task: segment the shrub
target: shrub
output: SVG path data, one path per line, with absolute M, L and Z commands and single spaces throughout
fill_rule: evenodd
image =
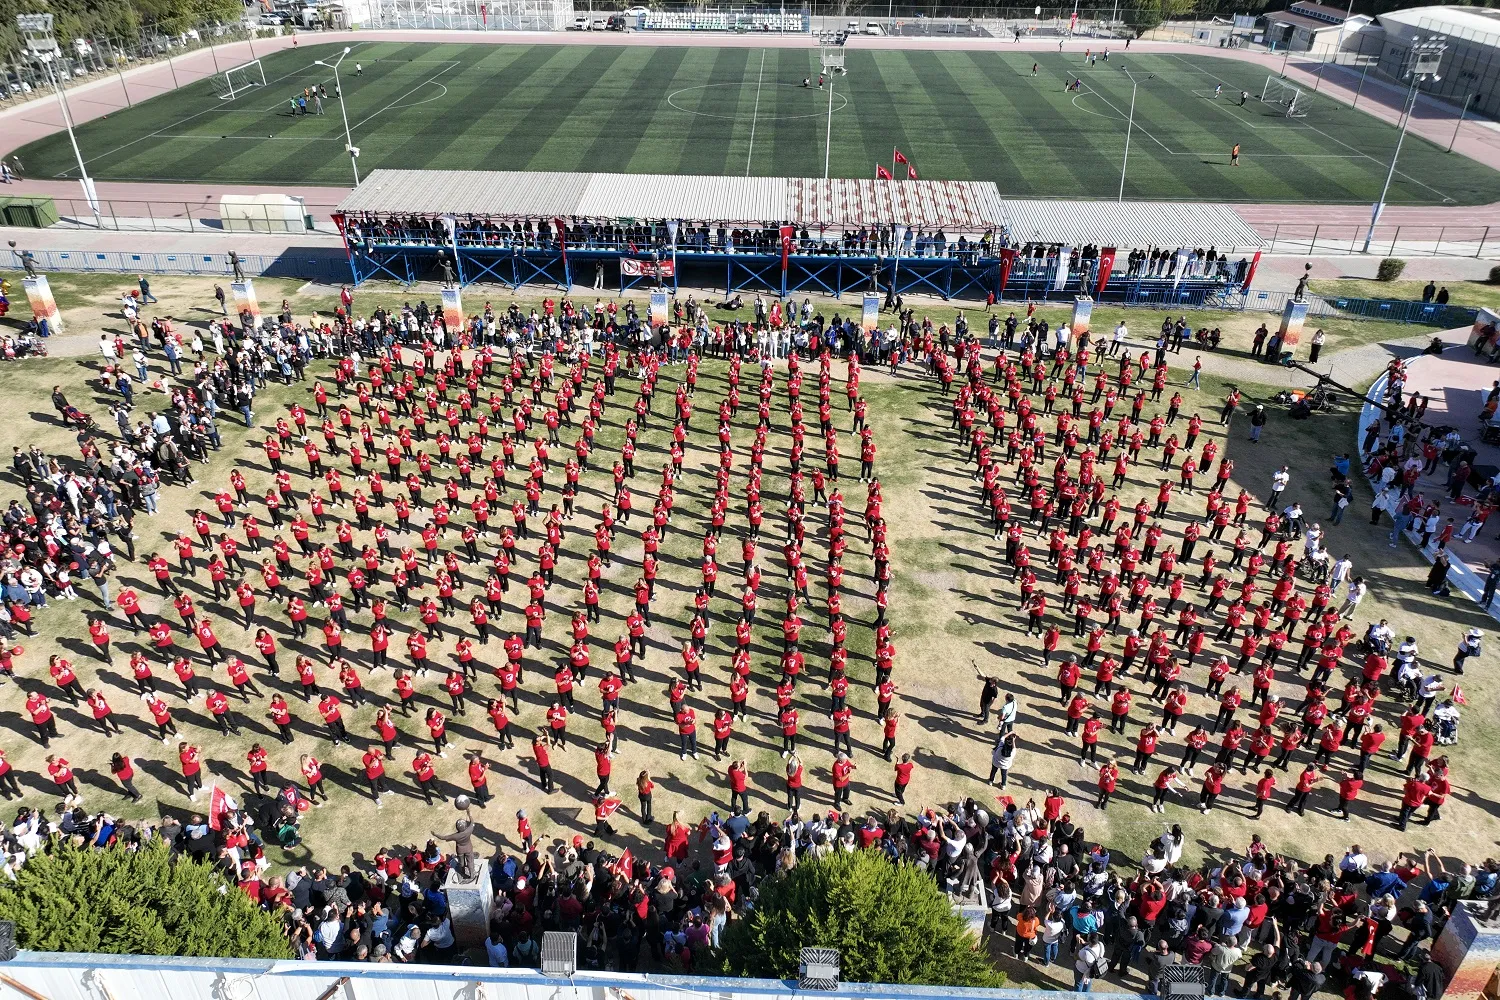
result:
M 1378 265 L 1376 279 L 1383 282 L 1395 281 L 1401 277 L 1405 267 L 1405 261 L 1397 258 L 1383 258 Z
M 800 949 L 806 946 L 837 948 L 841 957 L 840 977 L 845 982 L 896 983 L 995 988 L 1006 978 L 995 969 L 927 871 L 910 864 L 896 864 L 877 852 L 864 850 L 801 861 L 787 873 L 763 884 L 756 907 L 744 918 L 730 922 L 722 939 L 724 970 L 730 974 L 766 978 L 798 978 Z
M 1490 269 L 1488 277 L 1488 283 L 1493 284 L 1500 284 L 1500 264 Z
M 40 951 L 176 956 L 286 959 L 292 956 L 280 919 L 262 910 L 215 868 L 183 858 L 173 859 L 167 846 L 155 841 L 137 851 L 66 846 L 29 858 L 12 883 L 0 884 L 0 917 L 15 922 L 17 943 L 22 948 Z

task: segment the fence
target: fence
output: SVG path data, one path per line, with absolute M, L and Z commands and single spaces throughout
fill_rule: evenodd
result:
M 1482 258 L 1487 249 L 1493 254 L 1500 245 L 1500 233 L 1492 233 L 1490 226 L 1377 225 L 1372 235 L 1367 224 L 1318 225 L 1274 223 L 1263 248 L 1265 253 L 1335 255 L 1365 253 L 1365 239 L 1370 235 L 1369 253 L 1385 256 L 1452 256 Z
M 137 38 L 98 36 L 60 37 L 61 47 L 59 61 L 54 70 L 65 87 L 115 73 L 124 82 L 123 71 L 154 62 L 164 62 L 173 67 L 174 85 L 176 72 L 173 60 L 208 49 L 218 71 L 216 47 L 281 34 L 280 26 L 262 26 L 245 23 L 197 22 L 169 31 L 159 27 L 143 29 Z M 22 50 L 0 53 L 0 107 L 52 95 L 53 86 L 44 67 Z M 202 74 L 185 76 L 184 83 L 199 78 Z
M 221 216 L 220 198 L 213 197 L 192 201 L 101 199 L 97 218 L 87 201 L 81 198 L 53 198 L 60 220 L 54 227 L 95 230 L 169 232 L 214 232 L 243 231 L 280 233 L 306 230 L 328 235 L 339 235 L 330 216 L 337 206 L 334 202 L 302 205 L 306 214 L 301 223 L 292 226 L 279 206 L 235 205 L 234 225 L 227 227 Z
M 1328 298 L 1307 294 L 1308 318 L 1372 319 L 1403 324 L 1413 324 L 1448 329 L 1472 325 L 1478 313 L 1476 308 L 1406 300 L 1336 297 Z M 1293 297 L 1290 292 L 1251 291 L 1247 293 L 1235 293 L 1220 298 L 1218 306 L 1229 310 L 1280 313 Z
M 98 273 L 115 273 L 175 275 L 233 276 L 234 268 L 228 253 L 140 253 L 85 251 L 37 251 L 32 254 L 34 265 L 39 272 Z M 289 250 L 279 255 L 243 255 L 238 258 L 243 272 L 252 276 L 282 277 L 342 284 L 352 279 L 349 264 L 342 250 L 318 251 Z M 15 271 L 23 267 L 19 251 L 12 250 L 9 264 Z

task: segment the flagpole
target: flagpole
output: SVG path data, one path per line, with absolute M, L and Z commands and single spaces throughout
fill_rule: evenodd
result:
M 892 172 L 892 176 L 894 177 L 897 164 L 896 156 L 898 149 L 893 146 Z

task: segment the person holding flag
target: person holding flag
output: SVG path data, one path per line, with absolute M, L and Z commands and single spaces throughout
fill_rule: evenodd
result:
M 621 801 L 618 797 L 608 794 L 600 794 L 593 797 L 596 818 L 595 837 L 615 836 L 616 831 L 608 822 L 608 817 L 614 813 L 621 805 Z

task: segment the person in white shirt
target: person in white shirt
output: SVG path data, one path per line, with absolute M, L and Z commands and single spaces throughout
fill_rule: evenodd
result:
M 1113 333 L 1113 338 L 1110 347 L 1110 354 L 1113 356 L 1121 349 L 1125 340 L 1128 335 L 1128 328 L 1123 318 L 1116 327 Z

